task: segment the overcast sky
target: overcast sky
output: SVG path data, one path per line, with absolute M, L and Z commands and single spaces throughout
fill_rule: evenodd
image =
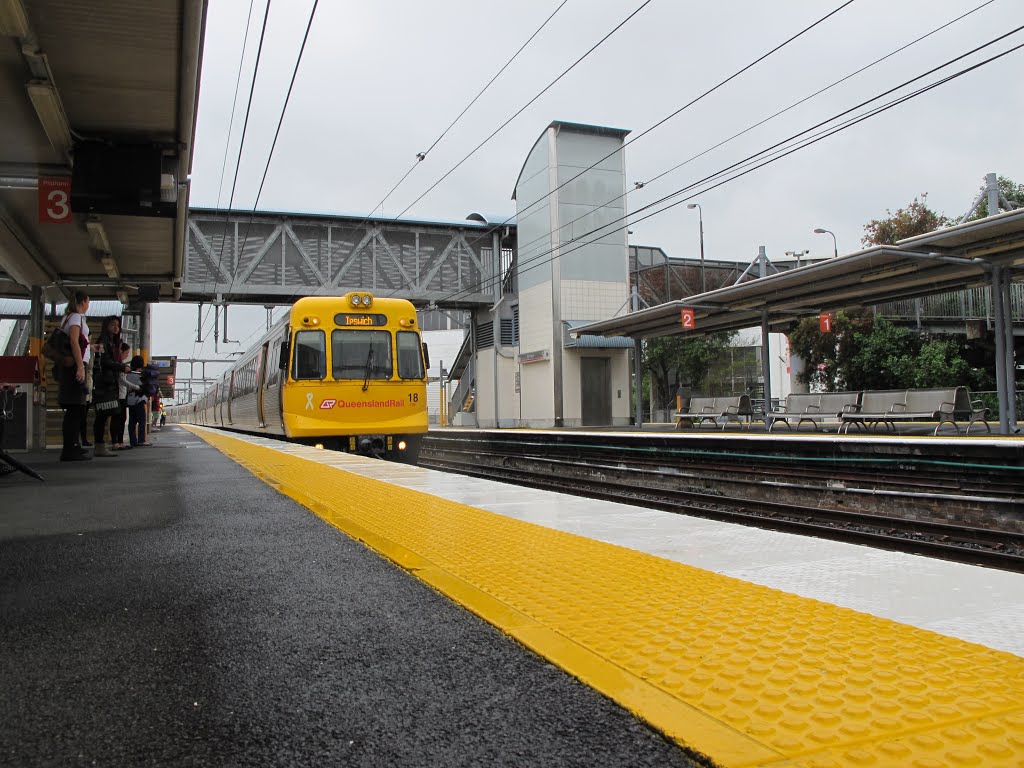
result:
M 512 5 L 466 0 L 376 0 L 368 4 L 321 0 L 258 208 L 366 215 L 510 57 L 558 6 L 562 0 L 522 0 Z M 770 258 L 808 249 L 814 257 L 832 254 L 832 237 L 811 233 L 816 226 L 834 231 L 840 253 L 858 250 L 865 224 L 927 192 L 929 206 L 954 217 L 967 211 L 987 171 L 1024 181 L 1024 154 L 1016 137 L 1024 117 L 1024 51 L 1019 51 L 786 158 L 694 198 L 703 208 L 706 258 L 749 262 L 764 244 Z M 919 43 L 628 196 L 631 212 L 1024 24 L 1024 2 L 1015 0 L 856 0 L 839 13 L 626 148 L 627 182 L 647 180 L 980 5 L 985 7 Z M 843 0 L 711 3 L 653 0 L 405 215 L 458 221 L 474 211 L 507 216 L 514 214 L 513 185 L 528 151 L 548 122 L 560 120 L 629 129 L 636 136 L 837 7 Z M 383 214 L 396 215 L 641 4 L 642 0 L 570 0 L 384 204 Z M 249 40 L 243 53 L 247 0 L 217 0 L 208 11 L 191 193 L 192 206 L 227 207 L 265 1 L 253 0 Z M 272 3 L 232 208 L 252 208 L 313 0 L 278 0 Z M 631 243 L 660 246 L 673 257 L 697 257 L 699 245 L 697 213 L 683 205 L 631 226 Z M 212 357 L 213 338 L 196 345 L 196 306 L 155 306 L 152 353 Z M 266 324 L 263 308 L 231 308 L 231 337 L 252 343 Z M 1023 31 L 929 78 L 926 83 L 1024 42 Z M 241 60 L 241 86 L 230 133 L 232 105 Z

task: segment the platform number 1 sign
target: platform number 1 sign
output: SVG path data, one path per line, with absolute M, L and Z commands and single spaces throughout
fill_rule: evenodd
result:
M 71 177 L 38 177 L 38 217 L 39 223 L 69 223 L 73 221 L 70 199 L 71 189 Z
M 681 308 L 681 325 L 684 330 L 690 330 L 695 328 L 695 310 L 692 308 Z
M 833 330 L 833 316 L 828 312 L 821 312 L 819 318 L 819 328 L 822 333 L 831 333 Z

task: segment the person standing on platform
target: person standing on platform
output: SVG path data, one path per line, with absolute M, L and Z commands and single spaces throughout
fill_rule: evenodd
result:
M 144 362 L 141 356 L 136 355 L 130 361 L 130 372 L 125 376 L 130 390 L 127 395 L 128 417 L 128 430 L 129 444 L 133 447 L 150 445 L 146 441 L 147 424 L 146 409 L 147 398 L 144 392 L 141 373 L 144 367 Z
M 93 400 L 96 413 L 94 427 L 94 455 L 98 457 L 117 456 L 105 445 L 105 436 L 108 422 L 115 417 L 119 407 L 118 390 L 118 375 L 125 370 L 124 364 L 120 362 L 120 319 L 114 315 L 104 319 L 98 343 L 95 345 L 94 382 Z
M 89 342 L 89 329 L 85 318 L 90 302 L 88 295 L 83 291 L 76 290 L 71 294 L 60 329 L 69 336 L 72 364 L 67 366 L 57 363 L 54 367 L 54 376 L 58 383 L 58 402 L 65 411 L 62 427 L 63 448 L 60 461 L 83 461 L 91 458 L 78 443 L 80 427 L 85 418 L 86 406 L 86 368 L 91 362 L 91 352 Z
M 118 409 L 111 421 L 111 429 L 112 449 L 117 450 L 124 450 L 132 447 L 124 443 L 124 434 L 127 418 L 127 404 L 128 384 L 126 379 L 127 373 L 127 367 L 118 376 Z M 120 347 L 120 355 L 119 359 L 123 364 L 128 362 L 131 358 L 130 352 L 131 348 L 127 343 L 121 342 Z

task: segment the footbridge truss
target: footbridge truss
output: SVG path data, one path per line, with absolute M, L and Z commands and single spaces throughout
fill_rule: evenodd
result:
M 462 222 L 439 222 L 280 213 L 194 209 L 189 210 L 188 234 L 181 288 L 182 300 L 234 303 L 285 303 L 305 295 L 340 295 L 352 290 L 371 290 L 379 295 L 406 298 L 421 306 L 464 308 L 492 304 L 500 297 L 501 281 L 494 278 L 508 268 L 515 245 L 515 227 L 494 228 L 480 217 Z

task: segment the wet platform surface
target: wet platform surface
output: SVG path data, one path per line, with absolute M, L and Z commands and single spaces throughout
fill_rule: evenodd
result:
M 156 434 L 157 446 L 86 463 L 60 464 L 55 451 L 17 456 L 46 477 L 42 484 L 22 475 L 0 477 L 0 764 L 13 766 L 285 765 L 418 766 L 429 765 L 692 766 L 680 748 L 600 694 L 574 679 L 268 486 L 208 444 L 175 427 Z
M 681 744 L 723 765 L 849 766 L 858 765 L 1019 765 L 1024 749 L 1024 659 L 1013 654 L 609 544 L 528 523 L 345 470 L 349 457 L 202 430 L 198 433 L 274 486 L 578 677 L 612 697 Z M 422 469 L 395 468 L 396 476 Z

